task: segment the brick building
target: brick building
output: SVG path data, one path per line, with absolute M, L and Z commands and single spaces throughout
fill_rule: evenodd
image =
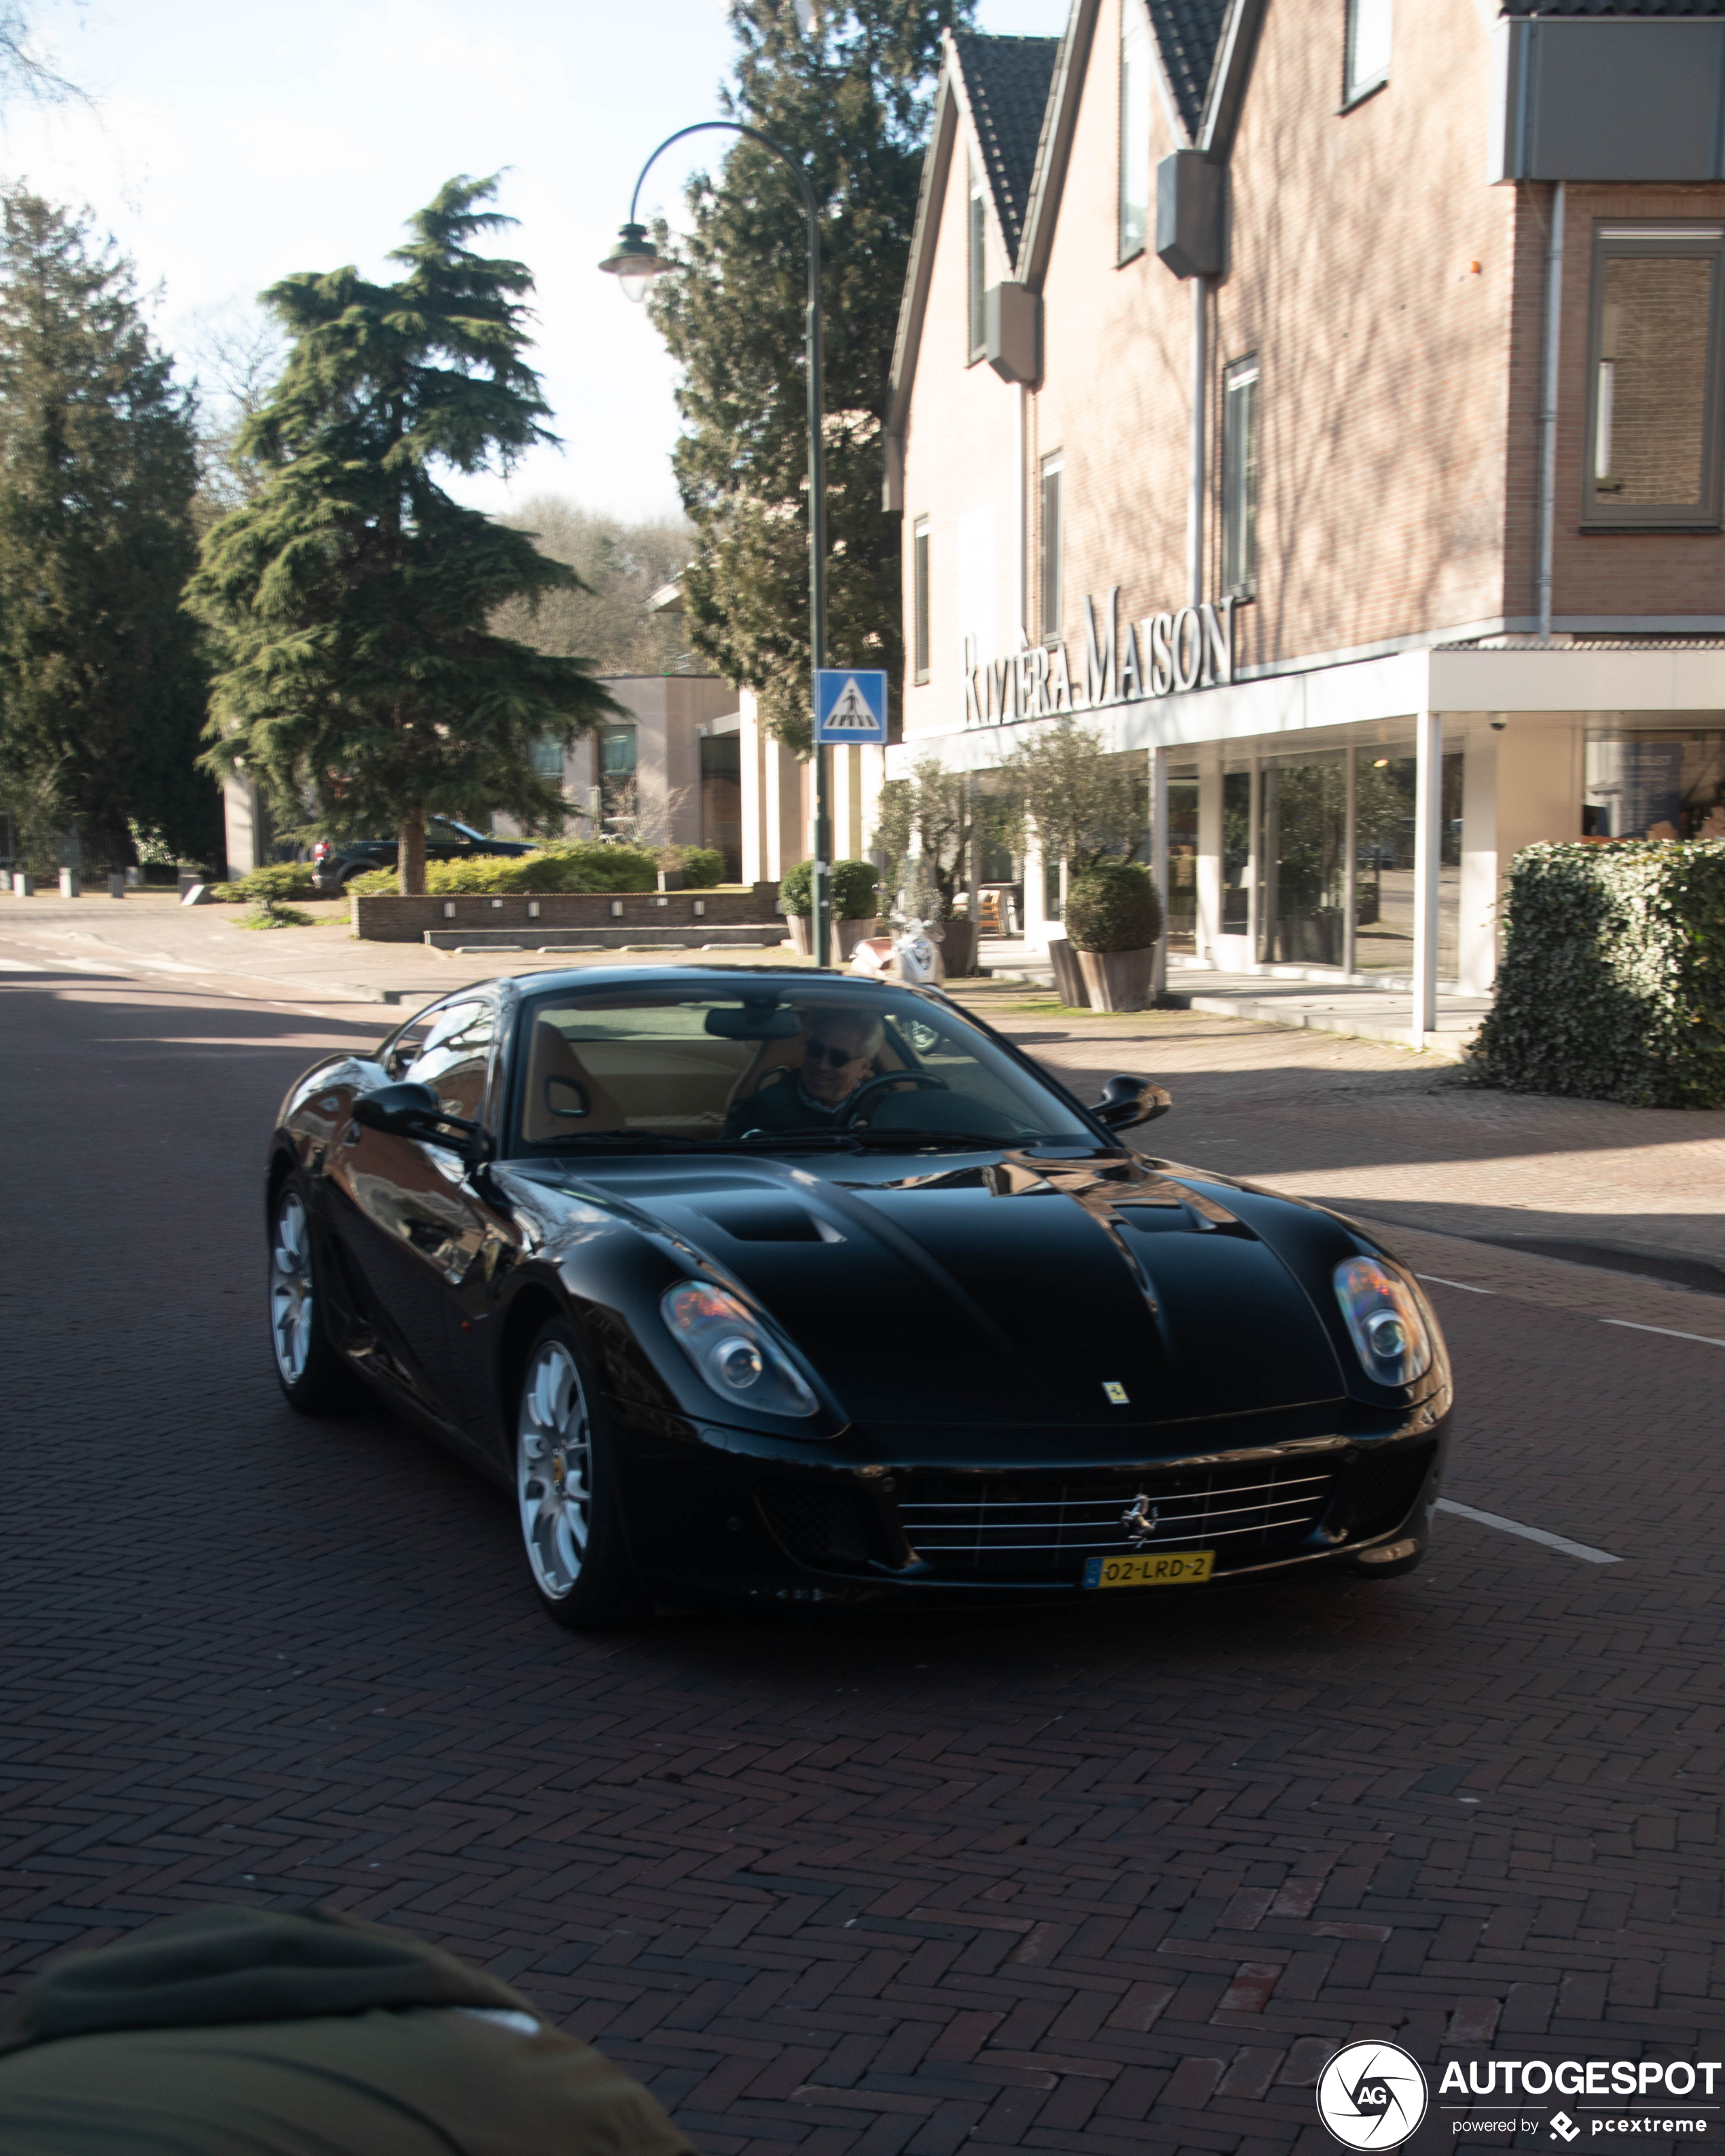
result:
M 889 428 L 889 500 L 903 514 L 906 674 L 894 769 L 929 753 L 987 779 L 1020 739 L 1074 711 L 1146 772 L 1147 850 L 1168 890 L 1172 950 L 1238 968 L 1291 963 L 1411 977 L 1421 1024 L 1438 977 L 1481 989 L 1493 978 L 1501 875 L 1530 840 L 1725 831 L 1725 550 L 1721 342 L 1725 332 L 1725 5 L 1663 0 L 1076 0 L 1062 38 L 950 38 L 900 328 Z M 1018 862 L 1027 933 L 1045 935 L 1059 875 L 1035 857 Z

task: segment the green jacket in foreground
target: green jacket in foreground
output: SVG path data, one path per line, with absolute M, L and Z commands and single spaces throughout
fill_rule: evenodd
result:
M 320 1911 L 295 1914 L 215 1907 L 151 1924 L 119 1944 L 64 1960 L 16 1996 L 0 2020 L 0 2151 L 9 2156 L 696 2156 L 653 2097 L 592 2048 L 553 2031 L 511 1988 L 408 1936 Z

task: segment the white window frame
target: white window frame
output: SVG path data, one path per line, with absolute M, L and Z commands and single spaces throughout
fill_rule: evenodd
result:
M 914 523 L 912 532 L 912 579 L 911 677 L 914 685 L 926 684 L 930 679 L 932 655 L 930 574 L 931 571 L 930 521 L 925 517 Z
M 1394 0 L 1346 0 L 1346 18 L 1343 105 L 1345 110 L 1372 95 L 1389 81 L 1392 54 Z M 1375 47 L 1371 41 L 1376 33 Z
M 1224 592 L 1242 600 L 1256 597 L 1258 562 L 1257 528 L 1261 473 L 1261 372 L 1259 357 L 1254 355 L 1230 365 L 1224 375 L 1222 427 L 1222 578 Z M 1250 405 L 1244 444 L 1240 439 L 1241 427 L 1235 417 L 1250 392 Z M 1247 451 L 1242 468 L 1241 448 Z
M 967 230 L 967 314 L 968 364 L 974 364 L 983 357 L 985 345 L 985 297 L 987 288 L 987 197 L 981 169 L 973 151 L 968 159 L 968 188 Z
M 1122 264 L 1139 259 L 1147 250 L 1153 214 L 1151 33 L 1142 0 L 1122 0 L 1120 25 L 1117 260 Z M 1129 191 L 1136 184 L 1142 199 L 1129 204 Z M 1137 211 L 1137 230 L 1129 222 L 1129 208 Z
M 1038 603 L 1040 640 L 1050 645 L 1061 640 L 1064 627 L 1064 547 L 1066 519 L 1064 482 L 1065 464 L 1061 453 L 1044 459 L 1040 469 Z M 1050 482 L 1054 483 L 1056 511 L 1050 548 L 1048 510 Z

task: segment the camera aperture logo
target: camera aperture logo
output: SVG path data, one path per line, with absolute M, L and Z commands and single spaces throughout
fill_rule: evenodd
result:
M 1421 2067 L 1404 2050 L 1388 2041 L 1363 2041 L 1347 2045 L 1332 2056 L 1320 2075 L 1316 2092 L 1319 2117 L 1331 2135 L 1346 2148 L 1386 2151 L 1399 2147 L 1413 2135 L 1424 2118 L 1428 2103 L 1427 2083 Z

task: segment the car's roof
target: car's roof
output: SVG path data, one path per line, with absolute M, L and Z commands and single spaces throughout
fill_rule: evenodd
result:
M 692 988 L 721 988 L 744 981 L 789 986 L 839 982 L 875 988 L 904 986 L 833 968 L 767 965 L 751 966 L 690 964 L 674 966 L 591 967 L 549 970 L 498 977 L 498 980 L 526 991 L 663 985 Z

